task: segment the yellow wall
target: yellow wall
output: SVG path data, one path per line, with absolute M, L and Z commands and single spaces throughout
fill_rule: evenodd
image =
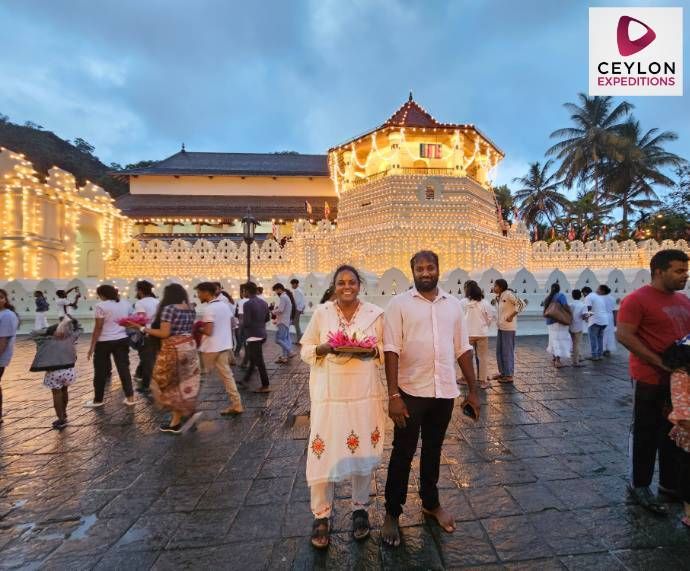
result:
M 211 178 L 204 176 L 182 176 L 178 178 L 171 176 L 158 176 L 141 175 L 130 178 L 130 194 L 165 194 L 187 196 L 202 195 L 268 197 L 273 196 L 312 196 L 316 197 L 331 196 L 335 197 L 335 191 L 330 178 L 326 177 L 292 177 L 276 177 L 276 181 L 271 177 L 247 177 L 243 179 L 238 176 L 215 176 Z

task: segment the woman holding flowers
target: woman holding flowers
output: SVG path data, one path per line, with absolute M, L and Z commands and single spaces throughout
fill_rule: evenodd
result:
M 348 478 L 352 481 L 353 535 L 358 540 L 366 538 L 370 531 L 367 510 L 372 477 L 381 460 L 386 419 L 384 406 L 387 396 L 382 375 L 383 351 L 383 310 L 377 306 L 357 299 L 362 281 L 355 267 L 343 265 L 336 270 L 333 281 L 335 299 L 317 307 L 302 339 L 301 358 L 311 366 L 309 386 L 311 406 L 310 429 L 306 474 L 311 493 L 311 508 L 315 518 L 311 541 L 315 548 L 326 548 L 329 543 L 329 522 L 332 509 L 335 483 Z

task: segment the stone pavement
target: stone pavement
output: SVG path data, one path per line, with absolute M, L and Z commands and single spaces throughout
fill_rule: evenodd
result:
M 403 519 L 403 545 L 395 551 L 381 546 L 379 530 L 382 521 L 385 464 L 377 471 L 370 511 L 374 533 L 361 545 L 351 540 L 347 483 L 338 487 L 331 548 L 325 553 L 316 553 L 309 544 L 311 521 L 305 475 L 307 427 L 299 415 L 307 409 L 307 367 L 295 359 L 288 367 L 269 366 L 274 390 L 269 396 L 245 393 L 247 411 L 240 417 L 226 420 L 217 414 L 225 404 L 224 391 L 215 376 L 204 382 L 199 406 L 205 412 L 196 431 L 177 437 L 156 430 L 164 415 L 141 397 L 132 411 L 123 406 L 117 378 L 112 383 L 103 409 L 87 410 L 80 406 L 91 394 L 91 370 L 84 357 L 86 342 L 80 344 L 79 380 L 70 391 L 69 427 L 60 433 L 49 428 L 53 419 L 50 392 L 41 385 L 42 375 L 27 372 L 33 353 L 32 343 L 22 340 L 4 381 L 6 419 L 0 427 L 0 569 L 309 569 L 313 568 L 404 569 L 690 569 L 690 532 L 681 528 L 678 505 L 669 519 L 658 519 L 626 501 L 625 485 L 627 436 L 631 399 L 624 354 L 582 369 L 551 369 L 543 337 L 518 339 L 518 370 L 514 387 L 492 386 L 486 393 L 482 419 L 477 425 L 456 410 L 446 439 L 440 483 L 442 501 L 456 513 L 457 531 L 449 536 L 421 517 L 417 491 L 412 489 Z M 266 353 L 275 358 L 277 348 L 269 342 Z M 417 463 L 410 487 L 416 488 Z M 392 439 L 388 425 L 386 444 Z

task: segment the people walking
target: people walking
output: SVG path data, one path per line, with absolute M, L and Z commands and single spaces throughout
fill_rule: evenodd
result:
M 245 337 L 243 329 L 243 308 L 246 298 L 245 287 L 243 283 L 239 288 L 239 299 L 237 300 L 235 317 L 237 318 L 236 338 L 237 340 L 234 350 L 234 354 L 236 358 L 239 357 L 241 349 L 245 346 Z M 241 365 L 242 368 L 246 367 L 246 351 L 245 353 L 245 358 Z
M 34 329 L 37 330 L 43 329 L 48 327 L 47 313 L 49 310 L 49 303 L 42 291 L 37 290 L 34 291 L 35 311 L 35 318 Z
M 78 308 L 78 304 L 81 294 L 78 286 L 74 286 L 66 290 L 57 290 L 56 295 L 57 299 L 56 304 L 58 308 L 58 318 L 61 319 L 66 315 L 72 315 L 74 311 Z M 71 301 L 69 298 L 69 294 L 74 291 L 75 295 Z
M 165 287 L 156 316 L 150 327 L 141 326 L 141 332 L 161 340 L 161 346 L 157 356 L 153 372 L 151 388 L 156 402 L 163 408 L 171 412 L 171 418 L 159 427 L 162 432 L 178 434 L 191 427 L 197 418 L 196 409 L 200 383 L 199 361 L 196 344 L 192 336 L 196 313 L 191 306 L 186 290 L 179 284 L 174 283 Z
M 333 507 L 335 482 L 351 480 L 352 512 L 352 527 L 354 538 L 360 540 L 369 536 L 370 528 L 367 510 L 373 473 L 379 464 L 383 453 L 386 420 L 384 407 L 386 394 L 381 373 L 383 349 L 383 311 L 376 305 L 361 301 L 358 297 L 361 285 L 360 275 L 354 267 L 343 265 L 336 270 L 333 280 L 336 301 L 317 307 L 302 338 L 301 358 L 310 366 L 309 392 L 311 405 L 310 414 L 310 432 L 306 473 L 311 495 L 311 507 L 314 517 L 311 542 L 316 548 L 325 548 L 329 545 L 330 518 Z M 337 333 L 351 337 L 358 335 L 375 338 L 375 345 L 355 353 L 345 353 L 329 339 L 329 335 Z
M 243 382 L 248 384 L 255 368 L 258 369 L 262 387 L 255 389 L 255 392 L 262 393 L 270 392 L 270 385 L 263 354 L 263 345 L 267 339 L 266 324 L 270 319 L 269 305 L 257 294 L 258 289 L 255 283 L 247 282 L 244 286 L 247 299 L 244 305 L 244 322 L 246 334 L 246 353 L 248 357 L 248 367 L 244 376 Z
M 597 361 L 602 360 L 603 354 L 603 348 L 604 330 L 608 327 L 609 321 L 609 317 L 604 292 L 609 288 L 606 286 L 599 286 L 596 291 L 589 294 L 585 299 L 588 308 L 589 316 L 589 336 L 591 352 L 590 360 Z
M 297 354 L 293 352 L 289 329 L 293 318 L 294 306 L 288 293 L 282 283 L 277 283 L 273 285 L 272 291 L 278 296 L 278 305 L 274 308 L 273 313 L 277 328 L 276 333 L 276 342 L 280 347 L 282 351 L 282 355 L 277 358 L 276 362 L 282 364 L 286 364 L 288 360 Z
M 150 336 L 144 336 L 142 347 L 138 350 L 140 362 L 135 377 L 139 378 L 140 383 L 136 390 L 141 393 L 146 394 L 150 393 L 150 385 L 157 352 L 160 346 L 160 341 Z M 156 315 L 158 309 L 159 301 L 153 292 L 153 284 L 145 280 L 141 280 L 136 283 L 136 296 L 137 300 L 134 307 L 134 313 L 145 318 L 145 325 L 150 327 Z
M 220 415 L 227 416 L 241 414 L 244 410 L 238 390 L 230 367 L 229 356 L 233 349 L 232 340 L 231 321 L 232 317 L 229 304 L 221 300 L 216 294 L 216 286 L 210 282 L 202 282 L 195 287 L 197 295 L 202 304 L 202 311 L 201 320 L 203 324 L 201 330 L 202 338 L 199 350 L 205 373 L 209 374 L 215 370 L 223 382 L 229 401 L 229 406 L 221 411 Z
M 131 308 L 129 302 L 120 298 L 118 291 L 113 285 L 105 284 L 96 288 L 96 294 L 101 301 L 95 306 L 95 321 L 91 339 L 91 343 L 87 356 L 88 361 L 93 358 L 94 381 L 94 398 L 83 405 L 89 408 L 95 408 L 103 406 L 105 387 L 110 369 L 109 363 L 112 355 L 120 379 L 125 397 L 123 403 L 128 406 L 134 406 L 133 390 L 130 369 L 128 336 L 124 327 L 118 323 L 129 316 Z
M 292 289 L 292 294 L 294 299 L 295 307 L 293 322 L 296 333 L 296 342 L 298 345 L 301 341 L 302 334 L 300 322 L 300 319 L 304 312 L 306 307 L 306 300 L 303 292 L 299 286 L 299 280 L 293 277 L 290 281 Z
M 15 309 L 10 300 L 6 290 L 0 288 L 0 423 L 3 422 L 2 378 L 5 370 L 8 366 L 13 356 L 17 331 L 20 325 L 20 321 Z
M 422 444 L 420 466 L 420 492 L 423 513 L 436 520 L 444 531 L 451 532 L 455 529 L 454 516 L 441 505 L 437 486 L 439 475 L 441 451 L 446 431 L 452 415 L 454 400 L 459 394 L 454 366 L 458 363 L 469 388 L 467 397 L 461 406 L 466 415 L 478 420 L 480 409 L 479 388 L 475 377 L 471 350 L 463 310 L 458 299 L 438 288 L 439 270 L 438 255 L 429 251 L 420 251 L 411 258 L 414 287 L 392 299 L 386 309 L 384 321 L 385 368 L 389 395 L 389 415 L 394 422 L 394 439 L 387 475 L 385 494 L 386 517 L 381 532 L 383 542 L 390 546 L 400 545 L 399 518 L 406 502 L 411 464 L 421 432 Z
M 690 333 L 690 299 L 681 292 L 685 287 L 688 279 L 688 256 L 681 250 L 668 249 L 657 252 L 650 260 L 651 283 L 632 292 L 623 299 L 618 316 L 617 340 L 630 351 L 629 365 L 633 388 L 633 417 L 630 433 L 631 472 L 629 486 L 630 495 L 642 506 L 656 513 L 666 513 L 665 507 L 650 490 L 657 456 L 659 465 L 659 491 L 674 496 L 678 495 L 680 486 L 679 473 L 681 462 L 680 450 L 668 436 L 673 426 L 667 417 L 671 404 L 669 372 L 665 366 L 661 355 L 672 343 Z
M 548 341 L 547 352 L 552 355 L 552 362 L 556 368 L 561 368 L 566 365 L 561 361 L 566 358 L 570 358 L 572 350 L 572 341 L 570 336 L 569 327 L 572 318 L 571 309 L 568 304 L 566 296 L 560 290 L 560 285 L 554 282 L 550 287 L 550 292 L 543 302 L 544 314 L 546 321 L 548 332 Z
M 37 345 L 37 352 L 30 368 L 32 372 L 45 370 L 44 385 L 51 389 L 53 404 L 57 419 L 51 424 L 55 430 L 63 430 L 67 425 L 68 388 L 77 379 L 76 368 L 77 355 L 75 345 L 81 331 L 78 321 L 67 315 L 58 324 L 32 332 L 32 337 Z
M 512 383 L 514 379 L 515 361 L 515 340 L 517 328 L 517 317 L 520 312 L 520 302 L 514 292 L 508 288 L 508 284 L 505 279 L 499 278 L 494 281 L 495 304 L 497 315 L 497 326 L 496 357 L 498 369 L 498 373 L 491 378 L 502 383 Z
M 581 345 L 583 333 L 586 328 L 586 324 L 587 308 L 585 304 L 582 300 L 582 293 L 579 289 L 575 289 L 570 293 L 573 300 L 570 304 L 572 316 L 572 320 L 569 327 L 572 344 L 572 354 L 571 361 L 573 367 L 579 368 L 583 366 L 581 362 Z
M 607 326 L 604 331 L 602 345 L 602 356 L 608 356 L 616 351 L 615 323 L 616 301 L 611 293 L 611 289 L 603 283 L 600 288 L 604 298 L 607 314 Z
M 477 367 L 477 375 L 481 388 L 488 388 L 490 384 L 488 373 L 488 337 L 490 325 L 496 321 L 496 312 L 492 305 L 485 299 L 482 291 L 476 281 L 468 280 L 464 286 L 464 297 L 460 302 L 463 309 L 469 337 L 469 341 L 474 350 Z

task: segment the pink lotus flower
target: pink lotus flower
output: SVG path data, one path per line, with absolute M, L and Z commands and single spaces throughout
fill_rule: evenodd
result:
M 377 338 L 374 336 L 365 336 L 360 332 L 354 332 L 351 336 L 341 330 L 328 333 L 327 339 L 328 344 L 334 349 L 344 347 L 359 347 L 369 349 L 374 348 L 377 344 Z
M 146 315 L 142 314 L 134 314 L 120 319 L 116 322 L 121 326 L 130 327 L 134 326 L 133 323 L 137 326 L 145 326 L 147 323 L 147 319 Z

